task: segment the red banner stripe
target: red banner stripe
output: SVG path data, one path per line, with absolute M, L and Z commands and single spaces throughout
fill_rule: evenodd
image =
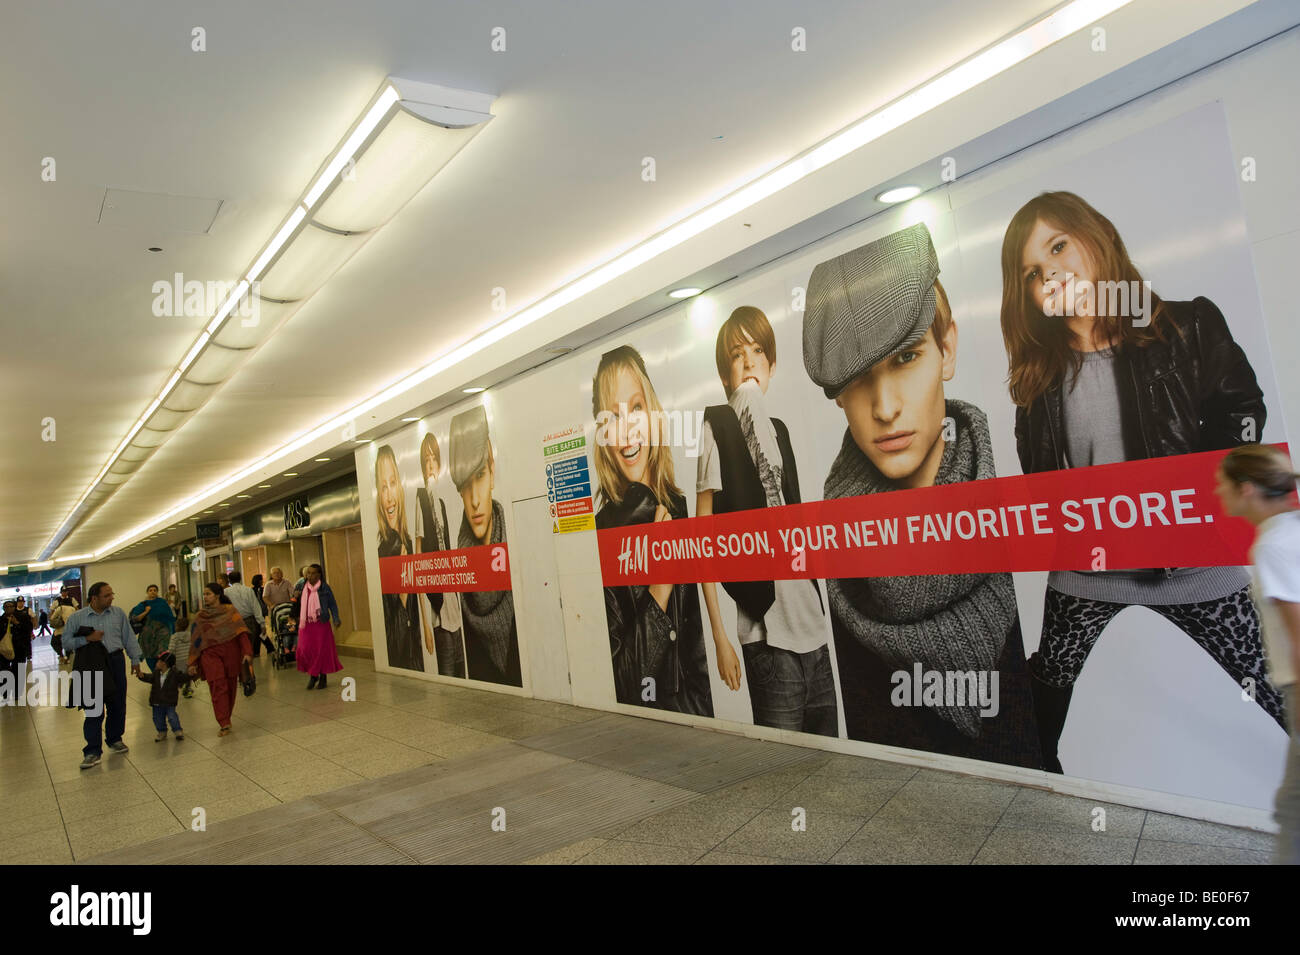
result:
M 381 557 L 380 561 L 381 593 L 476 592 L 511 590 L 507 544 L 502 543 L 418 554 Z
M 1007 571 L 1084 570 L 1245 565 L 1253 531 L 1245 521 L 1225 517 L 1214 491 L 1216 467 L 1226 450 L 1018 476 L 601 530 L 597 537 L 605 585 L 888 576 Z

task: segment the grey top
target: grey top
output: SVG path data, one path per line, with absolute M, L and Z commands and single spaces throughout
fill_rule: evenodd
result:
M 1121 415 L 1114 349 L 1080 353 L 1082 364 L 1072 384 L 1063 391 L 1063 408 L 1068 461 L 1073 468 L 1121 462 L 1125 460 L 1121 428 Z
M 1208 568 L 1178 568 L 1156 574 L 1148 570 L 1087 572 L 1053 571 L 1047 580 L 1050 588 L 1072 596 L 1124 604 L 1151 605 L 1196 603 L 1224 598 L 1248 586 L 1248 573 L 1240 567 L 1212 567 Z M 1076 378 L 1063 392 L 1063 410 L 1067 456 L 1070 467 L 1083 467 L 1121 462 L 1126 460 L 1122 441 L 1121 414 L 1114 349 L 1079 353 L 1083 361 Z

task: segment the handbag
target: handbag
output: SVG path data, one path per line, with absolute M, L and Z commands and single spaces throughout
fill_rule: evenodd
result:
M 11 662 L 16 656 L 16 652 L 11 634 L 7 628 L 2 639 L 0 637 L 0 656 Z

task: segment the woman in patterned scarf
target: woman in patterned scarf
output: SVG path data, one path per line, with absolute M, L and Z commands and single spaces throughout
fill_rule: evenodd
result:
M 201 676 L 208 683 L 215 716 L 220 727 L 220 737 L 231 733 L 231 715 L 235 699 L 235 685 L 242 681 L 248 694 L 252 683 L 252 650 L 247 626 L 218 583 L 208 583 L 202 594 L 203 606 L 193 618 L 190 646 L 188 671 L 191 676 Z

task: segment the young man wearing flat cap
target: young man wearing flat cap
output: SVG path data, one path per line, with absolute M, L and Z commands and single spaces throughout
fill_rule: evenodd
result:
M 848 429 L 824 484 L 826 500 L 996 477 L 986 416 L 973 404 L 945 397 L 944 385 L 956 372 L 957 329 L 939 277 L 938 261 L 927 227 L 919 223 L 816 266 L 809 281 L 803 331 L 804 364 L 809 376 L 844 412 Z M 851 739 L 1031 767 L 1040 765 L 1014 590 L 1010 573 L 935 575 L 828 580 L 827 586 L 846 729 Z M 972 674 L 994 693 L 991 705 L 948 696 L 915 706 L 918 695 L 894 692 L 913 677 L 917 662 L 924 673 L 938 672 L 948 686 L 950 673 Z
M 464 514 L 458 535 L 458 548 L 506 543 L 506 531 L 503 506 L 494 498 L 495 463 L 485 408 L 478 406 L 453 416 L 450 427 L 450 474 L 464 504 Z M 517 631 L 511 590 L 490 592 L 466 592 L 461 597 L 461 613 L 464 636 L 467 676 L 471 679 L 516 686 L 522 686 Z

